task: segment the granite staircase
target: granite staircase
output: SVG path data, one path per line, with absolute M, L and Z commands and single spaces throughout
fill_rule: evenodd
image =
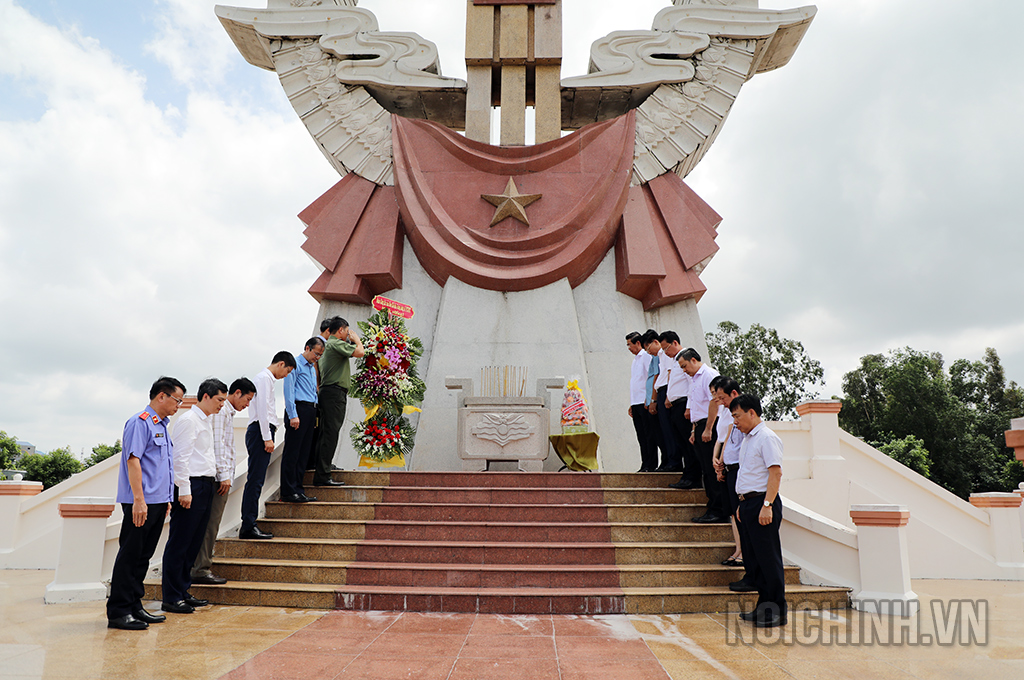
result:
M 345 487 L 307 487 L 319 501 L 303 505 L 270 501 L 260 527 L 274 534 L 273 540 L 257 541 L 229 538 L 218 541 L 213 572 L 230 579 L 224 586 L 193 586 L 193 593 L 217 603 L 327 609 L 435 611 L 495 613 L 673 613 L 723 611 L 752 605 L 757 595 L 731 593 L 726 585 L 742 576 L 742 570 L 719 564 L 733 551 L 730 526 L 693 524 L 706 499 L 701 491 L 675 491 L 666 487 L 675 475 L 640 474 L 405 472 L 337 472 Z M 848 590 L 800 585 L 798 567 L 786 568 L 790 604 L 812 607 L 846 607 Z

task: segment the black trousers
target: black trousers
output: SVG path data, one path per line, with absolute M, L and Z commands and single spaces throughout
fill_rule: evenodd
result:
M 319 397 L 320 401 L 320 416 L 321 428 L 318 441 L 318 448 L 314 473 L 314 484 L 321 483 L 331 478 L 331 468 L 338 444 L 340 433 L 344 423 L 347 401 L 347 390 L 337 385 L 322 385 Z
M 640 448 L 641 460 L 641 469 L 651 471 L 655 470 L 658 466 L 658 455 L 656 439 L 653 429 L 655 422 L 644 403 L 631 405 L 632 420 Z
M 216 485 L 213 477 L 192 477 L 190 481 L 191 491 L 191 502 L 189 508 L 184 508 L 176 499 L 171 508 L 170 531 L 163 556 L 162 601 L 174 603 L 184 599 L 191 585 L 191 570 L 202 545 L 210 517 L 212 500 Z
M 685 416 L 688 398 L 684 397 L 673 401 L 672 408 L 668 410 L 673 431 L 678 454 L 683 466 L 683 471 L 680 481 L 688 482 L 692 487 L 699 487 L 703 485 L 703 475 L 701 466 L 693 446 L 689 441 L 692 425 L 690 420 Z
M 286 423 L 285 427 L 284 448 L 281 467 L 281 496 L 285 497 L 303 494 L 302 478 L 305 471 L 315 428 L 316 412 L 316 405 L 311 402 L 296 401 L 296 413 L 300 422 L 299 426 L 296 430 Z
M 743 560 L 745 564 L 751 563 L 756 572 L 753 584 L 757 589 L 759 595 L 757 609 L 759 617 L 769 617 L 774 614 L 786 615 L 787 607 L 785 596 L 785 583 L 784 568 L 779 530 L 782 520 L 782 504 L 781 497 L 777 496 L 772 507 L 772 522 L 765 526 L 760 525 L 758 519 L 764 500 L 763 494 L 754 498 L 740 501 L 739 510 L 740 521 L 739 526 L 740 535 L 747 534 L 749 548 L 744 548 Z
M 271 456 L 266 450 L 262 434 L 258 422 L 251 422 L 247 428 L 245 436 L 245 443 L 248 455 L 248 471 L 243 493 L 241 508 L 241 530 L 246 531 L 255 527 L 259 509 L 259 502 Z M 272 439 L 276 432 L 276 427 L 270 425 Z
M 730 516 L 735 519 L 740 502 L 736 493 L 735 488 L 736 478 L 738 474 L 738 469 L 734 469 L 730 471 L 728 469 L 725 474 L 726 481 L 725 482 L 727 499 L 729 504 Z M 740 550 L 744 557 L 743 564 L 745 573 L 743 579 L 750 583 L 754 583 L 756 576 L 755 562 L 746 560 L 746 554 L 752 548 L 749 544 L 749 540 L 744 532 L 740 529 L 737 523 L 738 532 L 740 537 Z
M 683 463 L 673 423 L 673 408 L 666 408 L 667 394 L 667 385 L 657 389 L 657 416 L 662 436 L 661 441 L 662 457 L 658 469 L 663 471 L 670 470 L 682 470 Z
M 713 464 L 713 453 L 717 435 L 716 431 L 713 427 L 710 441 L 704 443 L 702 436 L 707 424 L 706 418 L 693 423 L 694 440 L 693 447 L 702 472 L 705 492 L 708 498 L 706 509 L 708 513 L 724 516 L 728 516 L 728 502 L 726 497 L 725 484 L 718 481 Z
M 142 527 L 136 527 L 132 520 L 132 503 L 122 503 L 123 519 L 119 537 L 119 550 L 114 562 L 109 595 L 106 607 L 108 619 L 119 618 L 137 611 L 142 608 L 142 598 L 145 593 L 144 580 L 149 568 L 149 564 L 159 541 L 167 511 L 167 503 L 149 504 L 147 518 Z

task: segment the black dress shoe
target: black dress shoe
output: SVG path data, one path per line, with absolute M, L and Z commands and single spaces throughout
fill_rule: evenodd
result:
M 283 502 L 292 503 L 301 503 L 306 502 L 306 498 L 304 495 L 297 494 L 293 495 L 287 496 L 283 496 L 279 499 Z
M 318 499 L 315 497 L 313 497 L 302 494 L 302 502 L 314 502 Z
M 162 611 L 166 612 L 184 614 L 190 614 L 195 611 L 194 607 L 190 605 L 184 600 L 180 600 L 176 602 L 162 602 L 161 607 Z
M 343 471 L 343 469 L 337 466 L 333 465 L 331 467 L 331 471 Z
M 729 584 L 729 590 L 733 592 L 755 592 L 757 589 L 754 585 L 743 579 Z
M 148 624 L 144 621 L 136 619 L 133 615 L 129 614 L 118 618 L 108 619 L 108 628 L 127 630 L 144 630 L 148 628 Z
M 132 613 L 134 618 L 147 624 L 155 624 L 164 622 L 166 620 L 166 616 L 162 615 L 153 614 L 144 609 L 140 609 Z
M 746 621 L 753 621 L 756 619 L 757 615 L 756 609 L 748 612 L 742 612 L 738 615 L 740 619 Z
M 639 473 L 647 473 L 654 472 L 655 470 L 648 468 L 642 467 L 636 472 Z
M 314 480 L 313 483 L 314 486 L 344 486 L 345 482 L 332 479 L 328 479 L 326 480 Z
M 209 604 L 209 600 L 200 598 L 196 598 L 189 593 L 186 593 L 184 600 L 185 603 L 195 608 L 206 606 Z
M 239 539 L 256 539 L 261 540 L 272 539 L 273 537 L 272 533 L 265 532 L 254 526 L 250 529 L 244 529 L 239 531 Z
M 692 483 L 684 480 L 679 481 L 668 485 L 670 488 L 682 490 L 686 490 L 690 489 L 699 488 Z
M 209 574 L 191 578 L 192 584 L 217 585 L 221 585 L 227 583 L 227 579 L 211 573 Z
M 764 617 L 757 617 L 753 619 L 753 626 L 761 628 L 768 628 L 786 625 L 788 622 L 787 617 L 783 615 L 770 615 L 770 614 Z
M 703 524 L 728 522 L 728 517 L 713 513 L 709 513 L 697 518 L 694 518 L 693 522 Z
M 676 465 L 672 466 L 659 466 L 654 472 L 666 472 L 670 473 L 675 472 L 681 472 L 685 469 L 683 466 Z

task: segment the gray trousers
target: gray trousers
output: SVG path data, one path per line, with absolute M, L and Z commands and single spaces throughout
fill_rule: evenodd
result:
M 210 516 L 203 542 L 192 568 L 191 573 L 191 578 L 210 575 L 215 541 L 216 541 L 229 495 L 221 495 L 215 491 L 220 488 L 217 482 L 212 499 Z

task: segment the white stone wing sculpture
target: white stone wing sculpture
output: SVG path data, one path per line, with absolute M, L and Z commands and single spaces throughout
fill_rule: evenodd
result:
M 259 67 L 277 72 L 291 104 L 325 155 L 341 175 L 351 172 L 383 186 L 393 184 L 390 113 L 433 120 L 452 127 L 464 127 L 466 82 L 441 76 L 436 46 L 414 33 L 380 31 L 375 16 L 367 10 L 354 7 L 356 0 L 270 0 L 267 10 L 216 6 L 215 13 L 246 60 Z
M 637 108 L 637 137 L 633 185 L 643 184 L 671 170 L 684 178 L 703 156 L 719 132 L 742 85 L 754 75 L 779 68 L 789 61 L 817 11 L 813 6 L 787 10 L 758 9 L 757 0 L 674 0 L 675 5 L 659 12 L 650 31 L 618 31 L 596 41 L 592 46 L 590 74 L 563 80 L 563 126 L 572 129 Z

